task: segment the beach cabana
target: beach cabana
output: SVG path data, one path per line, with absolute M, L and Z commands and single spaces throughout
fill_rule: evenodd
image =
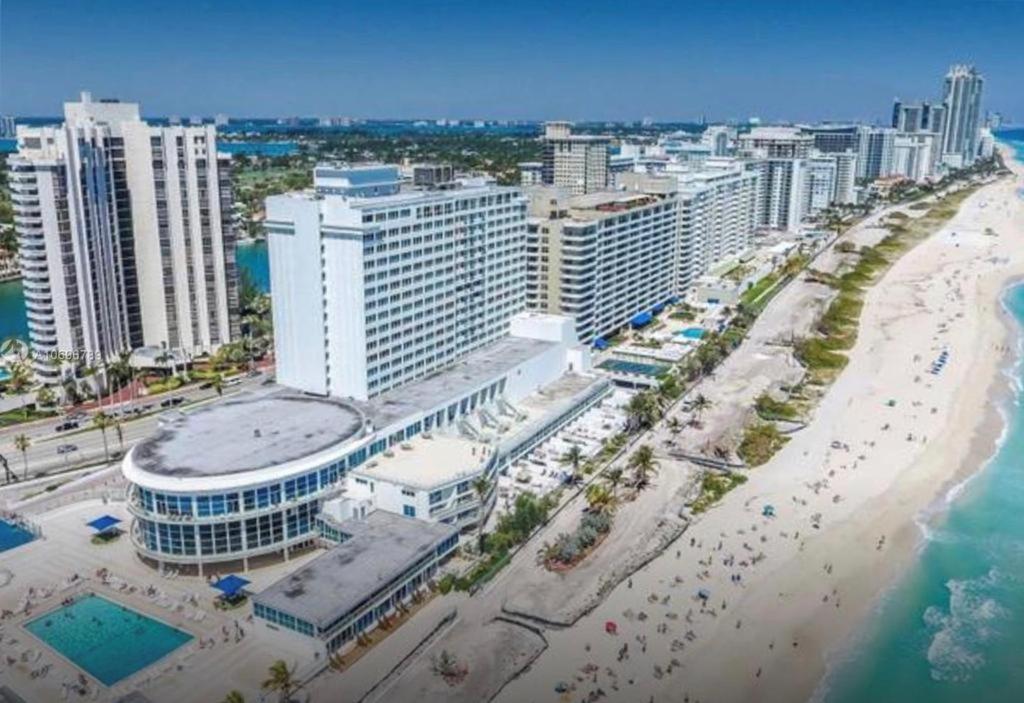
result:
M 92 540 L 95 543 L 102 543 L 110 541 L 119 536 L 121 531 L 118 526 L 123 520 L 110 515 L 104 515 L 87 523 L 87 526 L 94 530 L 94 534 Z
M 761 514 L 765 517 L 775 517 L 775 507 L 772 505 L 765 505 Z
M 220 601 L 228 605 L 236 605 L 244 600 L 246 596 L 245 587 L 251 582 L 234 574 L 221 578 L 210 586 L 222 593 L 218 598 Z

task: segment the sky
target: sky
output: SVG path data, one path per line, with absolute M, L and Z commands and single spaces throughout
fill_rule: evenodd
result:
M 1024 123 L 1024 0 L 977 2 L 922 1 L 704 2 L 637 0 L 517 0 L 503 3 L 490 0 L 341 0 L 158 2 L 151 0 L 0 0 L 0 114 L 59 115 L 62 103 L 89 89 L 95 97 L 116 97 L 141 103 L 144 115 L 318 116 L 333 115 L 366 118 L 453 118 L 687 121 L 761 118 L 764 122 L 832 119 L 887 120 L 894 97 L 936 99 L 949 63 L 974 63 L 986 77 L 984 106 Z

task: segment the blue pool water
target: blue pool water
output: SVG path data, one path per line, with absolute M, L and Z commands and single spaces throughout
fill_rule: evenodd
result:
M 676 336 L 685 340 L 701 340 L 705 334 L 705 329 L 698 327 L 690 327 L 678 332 Z
M 614 372 L 641 375 L 656 377 L 664 374 L 669 370 L 668 366 L 653 364 L 649 364 L 618 359 L 610 359 L 601 363 L 599 367 Z
M 110 686 L 160 660 L 192 639 L 191 635 L 128 608 L 96 595 L 86 595 L 73 603 L 46 614 L 26 624 L 26 629 L 104 685 Z
M 33 541 L 35 537 L 31 532 L 11 523 L 0 519 L 0 553 L 13 549 Z
M 815 699 L 827 703 L 896 703 L 901 701 L 1015 703 L 1024 700 L 1024 460 L 1024 411 L 1021 392 L 1024 387 L 1024 359 L 1011 372 L 1015 396 L 1005 409 L 1006 429 L 996 453 L 977 475 L 948 494 L 944 509 L 925 524 L 927 539 L 912 569 L 884 598 L 860 635 L 838 659 L 820 687 Z M 1024 329 L 1024 284 L 1005 292 L 1005 307 Z M 1024 158 L 1024 132 L 1016 150 Z

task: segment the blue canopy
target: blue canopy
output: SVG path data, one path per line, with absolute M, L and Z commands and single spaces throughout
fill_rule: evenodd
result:
M 251 582 L 236 575 L 229 575 L 222 578 L 212 585 L 212 587 L 221 591 L 227 596 L 231 596 L 235 595 Z
M 658 303 L 653 307 L 652 312 L 652 313 L 657 314 L 664 310 L 666 304 L 662 303 Z
M 601 350 L 608 348 L 609 344 L 603 337 L 599 337 L 594 340 L 593 345 L 596 349 Z
M 106 532 L 122 522 L 120 519 L 109 515 L 105 515 L 87 523 L 87 525 L 100 533 Z
M 642 327 L 650 323 L 653 318 L 651 312 L 643 312 L 634 316 L 630 321 L 631 325 L 634 327 Z

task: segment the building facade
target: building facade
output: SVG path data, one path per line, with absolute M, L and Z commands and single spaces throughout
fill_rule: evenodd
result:
M 210 351 L 239 336 L 237 275 L 234 232 L 231 222 L 230 160 L 217 152 L 214 127 L 151 127 L 139 118 L 138 104 L 93 100 L 85 93 L 79 103 L 65 103 L 65 123 L 57 127 L 19 127 L 18 153 L 10 158 L 10 185 L 21 254 L 30 340 L 38 379 L 54 384 L 83 364 L 97 366 L 123 352 L 146 346 L 176 350 L 192 355 Z
M 668 302 L 675 290 L 673 254 L 676 250 L 678 234 L 678 209 L 676 195 L 667 193 L 605 192 L 573 197 L 558 188 L 539 188 L 531 192 L 527 248 L 527 303 L 529 308 L 574 318 L 578 338 L 586 345 L 621 328 L 636 315 Z
M 968 166 L 975 161 L 978 151 L 979 131 L 981 127 L 982 113 L 981 103 L 984 80 L 982 76 L 973 66 L 963 65 L 953 65 L 944 80 L 943 101 L 946 109 L 945 122 L 942 134 L 942 161 L 953 168 Z
M 603 190 L 610 185 L 609 155 L 610 141 L 608 137 L 589 135 L 573 135 L 570 122 L 547 122 L 543 142 L 542 179 L 543 184 L 564 188 L 571 195 L 581 195 Z
M 891 175 L 893 171 L 893 149 L 896 132 L 893 128 L 861 126 L 860 129 L 857 160 L 857 179 L 872 180 Z
M 511 317 L 525 308 L 525 274 L 526 202 L 518 188 L 498 187 L 481 179 L 460 181 L 457 186 L 443 189 L 402 189 L 396 167 L 364 166 L 360 167 L 318 167 L 315 174 L 316 193 L 295 193 L 267 198 L 267 218 L 278 382 L 312 393 L 365 400 L 441 369 L 460 357 L 507 334 Z

